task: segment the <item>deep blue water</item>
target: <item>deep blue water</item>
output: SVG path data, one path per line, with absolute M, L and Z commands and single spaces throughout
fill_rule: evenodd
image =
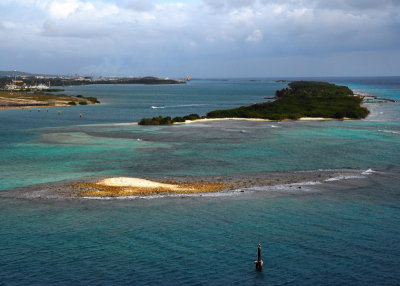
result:
M 67 93 L 97 96 L 103 105 L 39 110 L 0 110 L 0 190 L 12 192 L 14 188 L 88 177 L 126 176 L 140 177 L 209 176 L 239 176 L 278 171 L 292 174 L 299 171 L 330 170 L 353 172 L 354 176 L 341 176 L 319 184 L 302 183 L 302 189 L 286 186 L 253 188 L 245 191 L 213 196 L 195 196 L 126 200 L 89 200 L 0 198 L 0 285 L 80 284 L 114 285 L 127 284 L 251 285 L 255 284 L 280 285 L 350 284 L 355 285 L 398 285 L 400 281 L 400 207 L 400 148 L 400 102 L 368 104 L 371 114 L 367 119 L 359 121 L 292 122 L 215 122 L 162 127 L 145 127 L 129 124 L 143 117 L 162 115 L 178 116 L 194 112 L 202 115 L 213 109 L 227 108 L 259 102 L 274 95 L 275 90 L 287 86 L 271 79 L 252 81 L 241 79 L 229 80 L 194 80 L 185 85 L 155 86 L 125 85 L 66 87 Z M 386 78 L 334 78 L 325 80 L 347 85 L 357 92 L 400 100 L 400 77 Z M 263 246 L 264 272 L 256 272 L 252 263 L 256 257 L 258 242 Z

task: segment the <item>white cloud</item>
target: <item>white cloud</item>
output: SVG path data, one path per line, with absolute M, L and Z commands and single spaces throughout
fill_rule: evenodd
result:
M 75 0 L 64 0 L 62 1 L 54 1 L 50 4 L 49 9 L 49 10 L 51 17 L 60 19 L 64 19 L 66 18 L 77 11 L 79 7 L 83 5 L 83 3 L 79 1 Z
M 10 21 L 6 21 L 1 23 L 0 24 L 0 30 L 2 29 L 6 30 L 10 30 L 15 28 L 19 25 L 15 23 Z

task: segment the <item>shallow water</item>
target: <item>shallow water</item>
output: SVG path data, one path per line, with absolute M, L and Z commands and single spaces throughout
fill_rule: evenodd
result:
M 214 122 L 162 127 L 148 127 L 120 124 L 159 114 L 176 116 L 194 112 L 204 114 L 209 110 L 243 105 L 261 101 L 286 84 L 271 81 L 228 80 L 224 81 L 192 81 L 186 86 L 92 86 L 67 88 L 69 93 L 97 96 L 104 105 L 64 108 L 59 116 L 55 110 L 1 110 L 0 115 L 0 190 L 13 193 L 13 188 L 60 181 L 109 176 L 167 177 L 238 176 L 268 176 L 268 172 L 281 171 L 289 177 L 299 171 L 334 171 L 338 174 L 326 180 L 316 179 L 298 184 L 256 187 L 223 194 L 116 200 L 22 199 L 0 196 L 0 281 L 6 285 L 71 284 L 234 284 L 307 285 L 314 284 L 397 285 L 400 280 L 400 237 L 399 180 L 400 114 L 399 103 L 367 104 L 372 113 L 367 119 L 359 121 L 292 122 Z M 358 91 L 393 99 L 400 99 L 400 78 L 335 78 L 330 81 L 347 84 Z M 256 257 L 258 242 L 263 246 L 264 272 L 256 272 L 252 263 Z

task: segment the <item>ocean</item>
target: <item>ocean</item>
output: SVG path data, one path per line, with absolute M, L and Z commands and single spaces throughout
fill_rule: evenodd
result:
M 392 99 L 397 102 L 378 102 L 365 104 L 372 113 L 364 120 L 263 122 L 233 121 L 206 122 L 169 126 L 140 126 L 133 124 L 142 118 L 161 115 L 174 117 L 194 113 L 205 115 L 208 111 L 247 105 L 267 100 L 288 84 L 270 79 L 213 79 L 193 80 L 184 85 L 98 85 L 65 87 L 65 93 L 97 97 L 103 104 L 63 108 L 0 110 L 0 285 L 69 285 L 73 284 L 120 285 L 130 284 L 193 285 L 312 285 L 319 284 L 342 285 L 398 285 L 400 281 L 400 110 L 400 77 L 365 78 L 313 78 L 349 86 L 356 93 Z M 272 185 L 259 185 L 216 194 L 163 196 L 117 199 L 76 199 L 43 197 L 39 194 L 47 185 L 121 176 L 164 179 L 240 178 L 252 180 L 274 178 L 279 182 Z M 257 243 L 262 244 L 263 272 L 256 271 L 253 262 L 257 257 Z M 301 177 L 305 180 L 291 182 L 292 177 Z

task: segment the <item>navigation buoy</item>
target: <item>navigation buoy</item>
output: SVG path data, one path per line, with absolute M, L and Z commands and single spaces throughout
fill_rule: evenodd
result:
M 261 244 L 258 244 L 258 257 L 256 261 L 254 261 L 255 266 L 256 264 L 256 269 L 260 271 L 262 270 L 263 262 L 261 258 Z

